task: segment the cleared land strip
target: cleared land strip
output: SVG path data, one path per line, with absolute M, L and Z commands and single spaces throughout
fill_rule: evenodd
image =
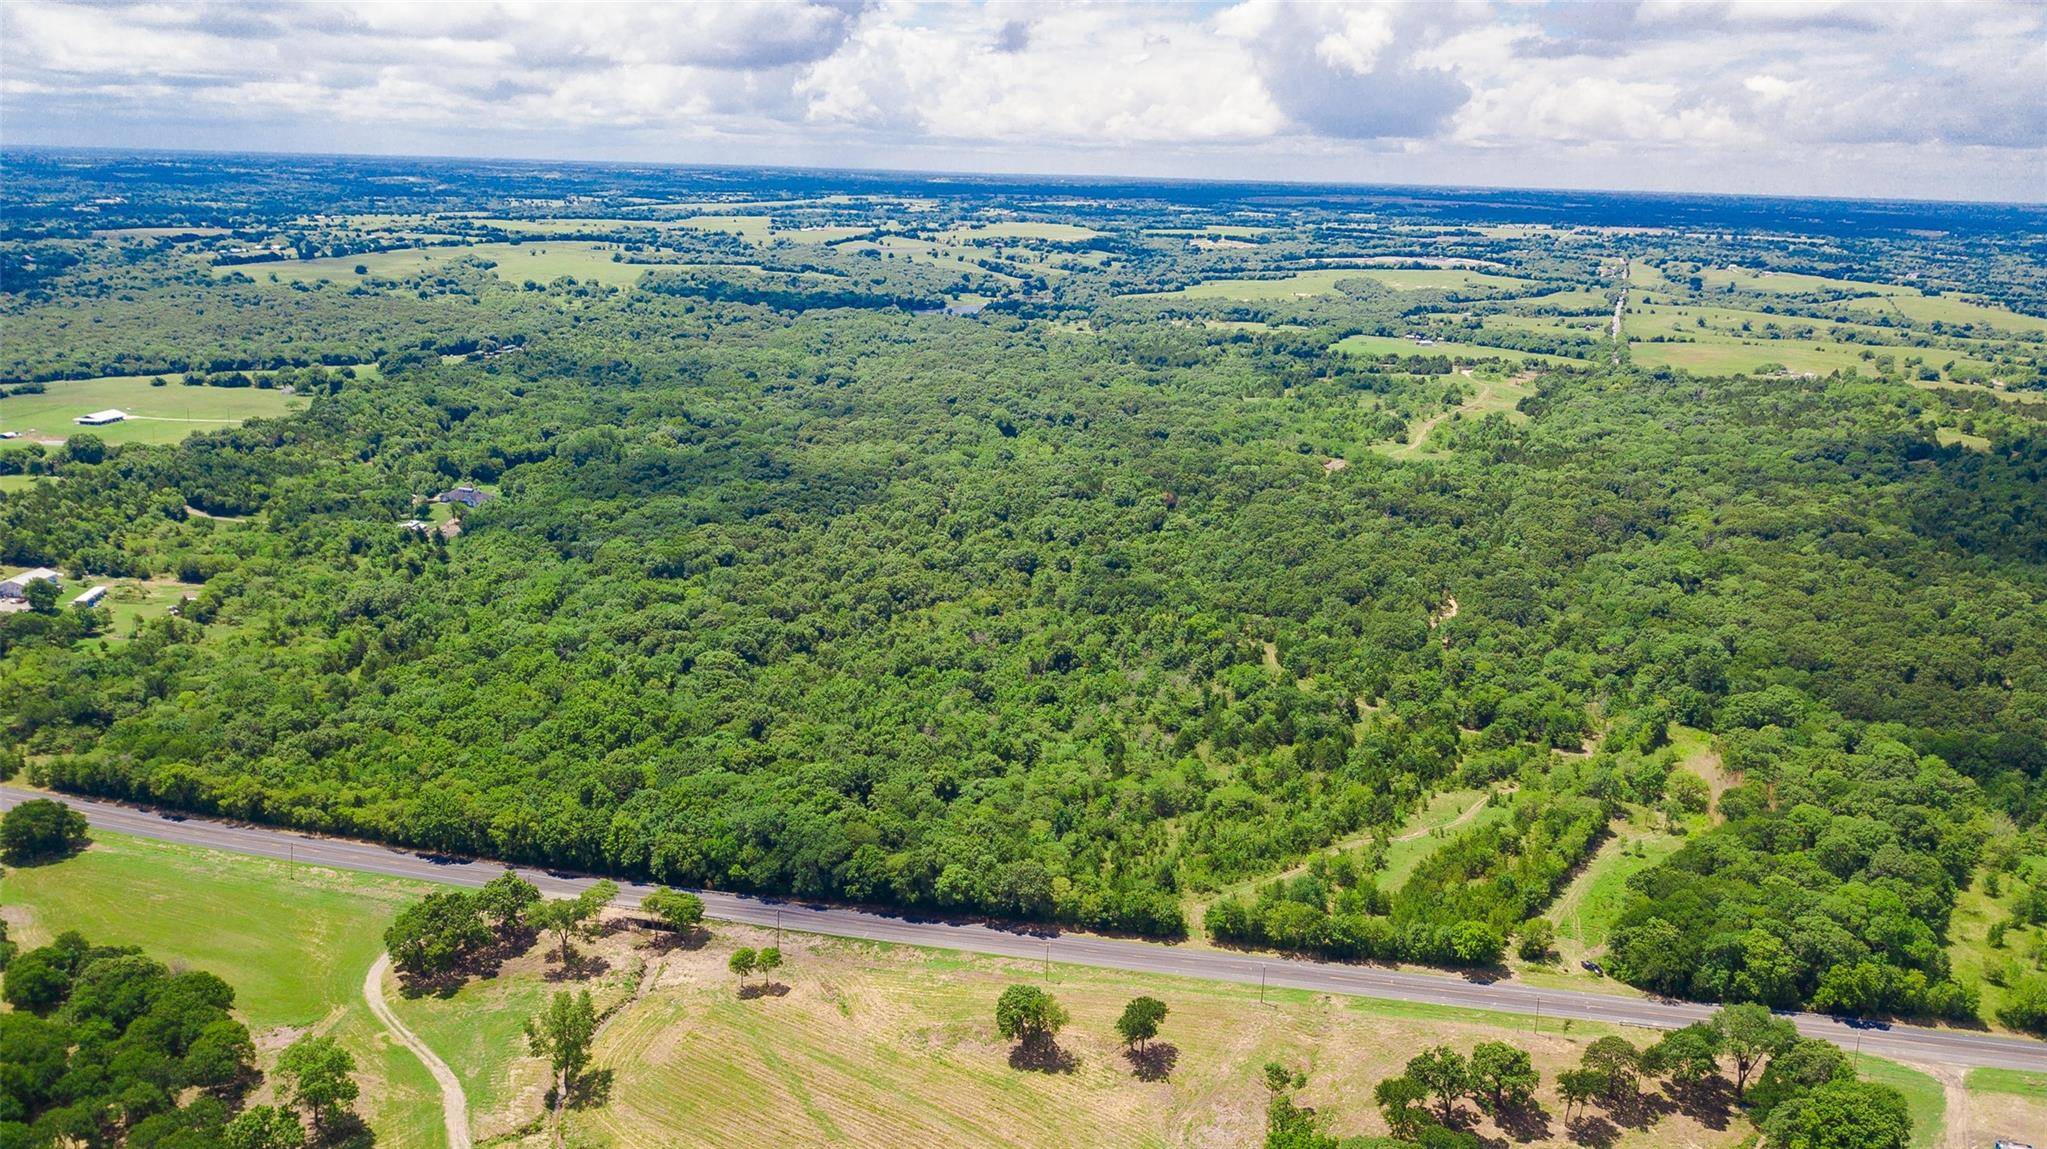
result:
M 390 967 L 390 955 L 382 953 L 367 971 L 362 993 L 370 1010 L 393 1037 L 419 1059 L 435 1080 L 441 1092 L 445 1129 L 449 1149 L 471 1149 L 467 1100 L 459 1080 L 448 1065 L 401 1021 L 388 1006 L 383 993 L 383 980 Z
M 1538 990 L 1525 985 L 1293 959 L 1259 959 L 1195 948 L 963 922 L 704 891 L 707 913 L 722 920 L 873 941 L 1110 968 L 1467 1008 L 1673 1029 L 1711 1015 L 1712 1005 L 1561 990 Z M 107 802 L 63 796 L 96 827 L 137 836 L 271 858 L 291 858 L 315 865 L 466 886 L 481 886 L 504 869 L 501 864 L 444 858 L 345 839 L 317 837 L 270 828 L 162 814 Z M 1813 1014 L 1791 1014 L 1800 1032 L 1879 1056 L 1931 1065 L 2047 1071 L 2047 1043 L 1961 1031 L 1848 1020 Z M 549 871 L 520 871 L 549 895 L 571 895 L 593 880 Z M 0 810 L 45 794 L 17 787 L 0 786 Z M 617 905 L 635 906 L 651 887 L 623 882 Z

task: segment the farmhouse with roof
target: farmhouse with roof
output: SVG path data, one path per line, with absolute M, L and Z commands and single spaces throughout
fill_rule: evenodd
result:
M 61 588 L 61 577 L 58 571 L 47 568 L 34 568 L 20 573 L 0 582 L 0 599 L 25 599 L 27 588 L 31 582 L 46 580 Z
M 473 508 L 496 497 L 495 495 L 465 484 L 451 489 L 436 496 L 434 501 L 442 503 L 456 503 Z

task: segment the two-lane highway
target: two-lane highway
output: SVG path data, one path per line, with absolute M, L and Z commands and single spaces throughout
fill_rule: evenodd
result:
M 1523 984 L 1416 973 L 1359 965 L 1247 956 L 1188 946 L 1122 940 L 1048 930 L 1037 932 L 700 890 L 710 916 L 723 920 L 833 936 L 1116 969 L 1560 1018 L 1607 1022 L 1655 1028 L 1676 1028 L 1711 1014 L 1712 1006 L 1569 990 L 1539 990 Z M 505 869 L 498 863 L 453 860 L 362 842 L 178 815 L 59 795 L 101 829 L 153 839 L 339 869 L 478 887 Z M 1881 1056 L 1938 1066 L 2006 1068 L 2047 1072 L 2047 1043 L 1958 1030 L 1847 1021 L 1821 1015 L 1791 1014 L 1801 1032 Z M 572 894 L 595 880 L 521 869 L 521 873 L 550 895 Z M 0 785 L 0 810 L 46 794 Z M 618 905 L 635 907 L 650 887 L 623 882 Z

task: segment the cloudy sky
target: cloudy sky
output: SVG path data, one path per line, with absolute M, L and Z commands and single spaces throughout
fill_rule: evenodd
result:
M 1966 4 L 1457 0 L 1441 3 L 929 4 L 876 0 L 677 4 L 408 3 L 0 3 L 0 143 L 468 155 L 1064 173 L 2047 200 L 2047 3 L 1990 1 Z

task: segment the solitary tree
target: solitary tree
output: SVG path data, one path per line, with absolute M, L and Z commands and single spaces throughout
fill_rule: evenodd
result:
M 757 951 L 750 947 L 741 947 L 732 954 L 728 961 L 728 969 L 740 978 L 743 988 L 746 978 L 758 968 L 759 956 Z
M 704 904 L 697 895 L 662 887 L 651 892 L 642 900 L 641 908 L 654 915 L 673 931 L 688 931 L 700 924 L 704 916 Z
M 1715 1014 L 1712 1023 L 1721 1035 L 1723 1047 L 1735 1061 L 1735 1090 L 1737 1099 L 1743 1098 L 1748 1078 L 1768 1057 L 1788 1047 L 1797 1037 L 1795 1027 L 1787 1020 L 1777 1018 L 1764 1006 L 1752 1002 L 1725 1006 Z
M 1606 1080 L 1597 1070 L 1583 1069 L 1561 1071 L 1558 1076 L 1558 1095 L 1565 1105 L 1565 1115 L 1568 1122 L 1571 1107 L 1585 1105 L 1602 1093 Z
M 569 942 L 573 936 L 587 935 L 601 910 L 617 895 L 618 888 L 615 883 L 606 880 L 597 882 L 573 899 L 552 899 L 533 906 L 526 917 L 537 928 L 557 935 L 562 963 L 568 965 L 570 958 Z
M 309 1115 L 317 1130 L 333 1130 L 359 1095 L 359 1088 L 352 1075 L 356 1068 L 353 1056 L 330 1036 L 308 1035 L 297 1040 L 280 1055 L 278 1070 L 285 1080 L 285 1093 L 291 1102 Z
M 1644 1052 L 1641 1064 L 1647 1072 L 1665 1077 L 1674 1083 L 1691 1084 L 1703 1081 L 1718 1073 L 1718 1057 L 1722 1042 L 1720 1030 L 1709 1022 L 1699 1022 L 1669 1033 Z
M 492 933 L 479 910 L 476 898 L 459 891 L 436 891 L 399 913 L 385 933 L 385 944 L 399 970 L 415 978 L 434 978 L 452 971 L 469 954 L 492 943 Z
M 47 799 L 33 799 L 17 805 L 0 818 L 0 858 L 12 865 L 24 865 L 64 856 L 84 847 L 89 840 L 87 819 L 64 802 Z
M 1413 1057 L 1406 1063 L 1405 1074 L 1422 1086 L 1428 1095 L 1436 1099 L 1441 1121 L 1447 1125 L 1453 1119 L 1457 1100 L 1470 1092 L 1472 1082 L 1469 1066 L 1464 1056 L 1447 1046 L 1436 1046 Z
M 1166 1004 L 1158 999 L 1147 996 L 1140 996 L 1130 1001 L 1116 1023 L 1116 1030 L 1127 1046 L 1142 1048 L 1156 1036 L 1168 1011 Z
M 1429 1095 L 1428 1089 L 1408 1075 L 1402 1074 L 1381 1080 L 1374 1089 L 1374 1098 L 1394 1136 L 1406 1140 L 1414 1140 L 1424 1128 L 1436 1124 L 1424 1105 Z
M 525 1031 L 531 1053 L 547 1060 L 556 1082 L 557 1109 L 574 1092 L 588 1063 L 590 1046 L 595 1034 L 597 1021 L 591 996 L 588 990 L 573 993 L 563 990 L 557 992 L 541 1013 L 528 1021 Z
M 1632 1095 L 1636 1091 L 1640 1068 L 1640 1055 L 1635 1046 L 1624 1038 L 1609 1035 L 1595 1040 L 1586 1049 L 1581 1059 L 1583 1069 L 1595 1073 L 1600 1083 L 1599 1094 L 1604 1097 L 1612 1098 Z
M 1504 1042 L 1491 1041 L 1478 1043 L 1468 1061 L 1473 1097 L 1487 1113 L 1496 1114 L 1512 1109 L 1526 1108 L 1540 1080 L 1529 1053 Z
M 1016 1040 L 1027 1046 L 1051 1041 L 1069 1018 L 1067 1013 L 1049 993 L 1034 985 L 1018 984 L 1007 987 L 998 1000 L 995 1013 L 998 1032 L 1003 1038 Z
M 478 910 L 501 931 L 508 931 L 520 925 L 531 908 L 541 900 L 541 894 L 535 885 L 508 868 L 479 890 L 475 899 Z
M 756 952 L 756 967 L 763 976 L 766 983 L 774 972 L 783 966 L 783 958 L 779 947 L 764 947 Z

